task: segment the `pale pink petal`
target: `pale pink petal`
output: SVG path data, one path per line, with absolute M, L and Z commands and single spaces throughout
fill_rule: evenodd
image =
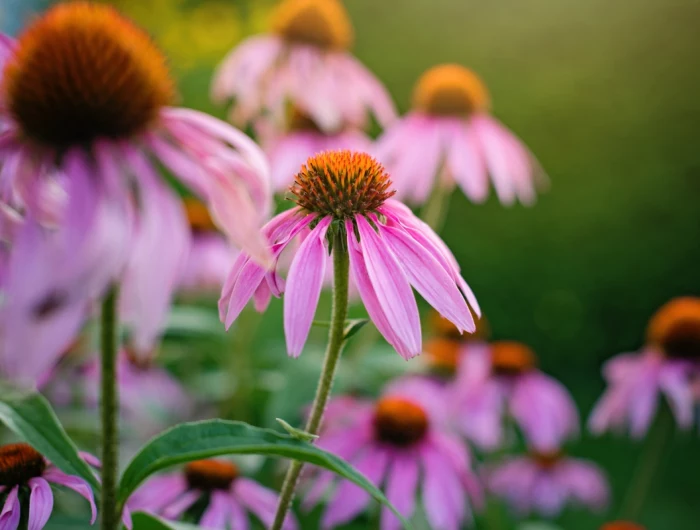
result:
M 436 530 L 458 530 L 464 514 L 463 493 L 453 472 L 442 458 L 439 453 L 428 445 L 422 450 L 423 474 L 422 490 L 423 494 L 423 502 L 428 520 L 432 528 Z
M 90 503 L 91 513 L 92 513 L 91 524 L 95 522 L 97 515 L 97 510 L 92 490 L 86 481 L 78 477 L 69 475 L 66 474 L 56 468 L 51 467 L 43 473 L 43 478 L 49 482 L 64 486 L 76 492 L 86 499 Z
M 556 471 L 557 475 L 557 479 L 562 489 L 566 488 L 573 499 L 579 503 L 594 510 L 601 511 L 607 506 L 610 497 L 610 493 L 607 481 L 601 470 L 596 466 L 581 460 L 577 460 L 569 458 L 559 464 Z
M 233 489 L 234 496 L 240 503 L 254 514 L 266 527 L 270 527 L 273 523 L 279 498 L 277 493 L 269 489 L 264 487 L 252 480 L 244 478 L 238 478 L 234 484 Z M 296 530 L 297 524 L 293 514 L 289 512 L 283 524 L 283 530 Z
M 695 401 L 690 381 L 689 368 L 681 364 L 670 364 L 663 367 L 659 377 L 659 387 L 664 393 L 671 407 L 676 420 L 678 424 L 681 428 L 688 428 L 692 426 L 693 420 Z
M 472 130 L 468 123 L 460 123 L 453 127 L 447 160 L 447 164 L 451 174 L 455 180 L 460 186 L 467 197 L 473 202 L 478 203 L 485 201 L 488 195 L 489 185 L 486 168 L 483 160 L 479 151 L 479 146 Z
M 393 456 L 390 468 L 387 473 L 386 495 L 389 501 L 407 520 L 414 514 L 419 474 L 418 455 L 412 452 L 399 452 Z M 381 530 L 398 530 L 402 527 L 398 518 L 387 508 L 382 508 L 381 521 Z
M 234 499 L 232 494 L 228 502 L 229 502 L 230 519 L 229 523 L 232 530 L 248 530 L 250 526 L 248 518 L 244 510 L 235 498 Z
M 27 530 L 42 530 L 50 517 L 53 509 L 54 500 L 51 488 L 47 481 L 40 477 L 30 479 L 29 483 L 30 491 L 28 525 Z
M 209 503 L 202 516 L 199 522 L 199 526 L 211 530 L 221 530 L 226 528 L 230 515 L 229 502 L 230 504 L 229 494 L 220 491 L 216 491 L 211 494 Z
M 331 221 L 330 216 L 322 219 L 300 246 L 291 264 L 287 280 L 284 302 L 284 327 L 288 353 L 291 357 L 299 357 L 309 333 L 318 302 L 324 278 L 326 263 L 326 233 Z
M 196 490 L 189 490 L 185 492 L 175 500 L 166 506 L 162 511 L 162 516 L 168 519 L 175 520 L 180 518 L 184 512 L 185 512 L 196 502 L 201 498 L 203 492 Z
M 493 182 L 494 188 L 498 196 L 501 203 L 507 206 L 514 204 L 516 197 L 516 193 L 515 186 L 513 182 L 513 176 L 505 146 L 500 137 L 491 125 L 486 116 L 476 116 L 470 119 L 473 134 L 478 140 L 481 146 L 484 158 Z

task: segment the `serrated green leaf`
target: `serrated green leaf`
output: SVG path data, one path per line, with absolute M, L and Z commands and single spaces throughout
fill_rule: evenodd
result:
M 100 486 L 96 476 L 88 465 L 80 456 L 77 448 L 65 431 L 47 400 L 41 395 L 35 392 L 21 392 L 2 387 L 0 391 L 0 421 L 21 438 L 32 446 L 65 473 L 83 478 L 90 484 L 97 496 L 99 494 Z
M 404 522 L 404 526 L 409 526 L 379 489 L 374 486 L 369 480 L 342 459 L 311 444 L 277 432 L 252 426 L 242 422 L 228 421 L 219 419 L 180 424 L 154 438 L 144 446 L 129 464 L 121 477 L 118 498 L 122 505 L 143 481 L 153 474 L 166 468 L 195 460 L 233 454 L 255 454 L 273 456 L 293 459 L 316 465 L 331 471 L 361 487 L 377 500 L 391 509 Z
M 133 526 L 133 530 L 200 530 L 202 527 L 197 526 L 184 523 L 168 521 L 153 515 L 142 512 L 137 512 L 132 515 Z

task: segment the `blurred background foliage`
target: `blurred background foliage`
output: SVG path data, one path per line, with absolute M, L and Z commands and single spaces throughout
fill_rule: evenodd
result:
M 501 0 L 493 3 L 462 0 L 346 0 L 356 31 L 355 53 L 385 82 L 402 112 L 408 108 L 413 84 L 423 70 L 439 62 L 458 62 L 477 70 L 491 90 L 496 114 L 528 143 L 551 177 L 551 189 L 531 208 L 502 208 L 493 197 L 485 205 L 473 206 L 459 192 L 453 195 L 443 237 L 455 253 L 490 322 L 495 338 L 519 339 L 533 346 L 540 356 L 542 368 L 558 377 L 573 391 L 584 419 L 603 388 L 600 363 L 615 353 L 637 349 L 642 343 L 647 319 L 657 307 L 675 295 L 700 294 L 700 73 L 698 66 L 700 0 L 586 0 Z M 316 340 L 296 362 L 284 356 L 280 303 L 273 302 L 254 339 L 245 336 L 258 317 L 249 314 L 229 338 L 190 347 L 175 335 L 164 347 L 165 358 L 177 373 L 192 373 L 192 366 L 226 366 L 236 377 L 235 396 L 242 387 L 253 401 L 231 409 L 233 415 L 269 426 L 278 415 L 291 421 L 313 390 L 326 330 L 315 330 Z M 148 28 L 169 55 L 182 92 L 182 104 L 225 117 L 225 110 L 211 106 L 207 95 L 214 65 L 241 39 L 265 29 L 272 0 L 117 0 L 113 2 Z M 699 528 L 700 454 L 696 432 L 677 435 L 640 520 L 652 530 Z M 643 444 L 620 438 L 593 439 L 584 434 L 584 439 L 569 448 L 574 455 L 595 459 L 607 470 L 618 507 Z M 381 348 L 363 356 L 359 369 L 345 369 L 340 385 L 376 389 L 382 376 L 407 367 L 396 355 Z M 5 0 L 0 5 L 0 26 L 13 32 L 30 11 L 48 2 Z M 571 509 L 558 522 L 565 530 L 593 530 L 603 517 Z M 209 371 L 189 386 L 203 390 L 232 384 L 225 372 Z M 230 350 L 248 350 L 250 355 L 229 355 Z M 319 309 L 319 319 L 328 311 L 328 300 Z

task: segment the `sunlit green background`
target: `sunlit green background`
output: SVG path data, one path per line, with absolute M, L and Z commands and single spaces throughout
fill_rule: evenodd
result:
M 605 357 L 640 347 L 647 319 L 658 306 L 675 295 L 700 294 L 700 66 L 698 62 L 700 2 L 692 0 L 527 0 L 472 1 L 464 0 L 346 0 L 357 32 L 355 53 L 385 82 L 403 112 L 408 108 L 413 83 L 423 70 L 438 62 L 460 62 L 478 71 L 492 91 L 495 114 L 527 141 L 551 177 L 552 187 L 533 208 L 502 208 L 493 197 L 486 205 L 473 206 L 459 193 L 454 194 L 443 236 L 456 254 L 491 323 L 496 338 L 512 338 L 530 343 L 541 356 L 542 367 L 564 381 L 573 391 L 584 416 L 604 387 L 598 371 Z M 225 116 L 208 102 L 208 85 L 215 63 L 241 38 L 264 29 L 271 2 L 209 0 L 123 0 L 115 2 L 148 28 L 169 54 L 182 91 L 182 104 Z M 692 530 L 700 527 L 700 444 L 697 432 L 677 436 L 639 519 L 652 530 Z M 259 380 L 244 382 L 257 389 L 275 389 L 270 410 L 261 404 L 243 414 L 268 424 L 281 407 L 289 417 L 289 379 L 309 396 L 314 388 L 308 367 L 318 364 L 318 352 L 308 351 L 300 361 L 287 361 L 282 347 L 281 304 L 276 303 L 265 317 L 255 343 L 253 363 L 267 369 Z M 608 471 L 616 501 L 623 496 L 643 444 L 615 438 L 590 439 L 571 445 L 571 453 L 596 460 Z M 594 530 L 603 518 L 572 509 L 558 521 L 565 530 Z M 2 0 L 0 25 L 14 29 L 32 1 Z

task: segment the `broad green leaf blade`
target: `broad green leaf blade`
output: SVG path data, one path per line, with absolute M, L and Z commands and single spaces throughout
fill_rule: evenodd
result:
M 129 464 L 122 475 L 119 488 L 119 501 L 123 504 L 141 483 L 152 474 L 171 466 L 195 460 L 230 454 L 256 454 L 288 458 L 316 465 L 329 470 L 351 481 L 368 492 L 371 496 L 391 509 L 408 528 L 407 523 L 390 503 L 379 489 L 360 473 L 343 460 L 306 442 L 273 431 L 252 426 L 242 422 L 229 421 L 219 419 L 181 424 L 161 434 L 146 444 Z
M 33 392 L 18 392 L 2 387 L 0 391 L 0 422 L 4 423 L 7 427 L 32 446 L 65 473 L 81 477 L 89 483 L 98 496 L 101 487 L 95 475 L 79 454 L 78 450 L 63 428 L 47 400 L 40 394 Z
M 168 521 L 150 514 L 147 514 L 142 512 L 138 512 L 132 515 L 133 526 L 133 530 L 201 530 L 201 527 L 183 523 Z

